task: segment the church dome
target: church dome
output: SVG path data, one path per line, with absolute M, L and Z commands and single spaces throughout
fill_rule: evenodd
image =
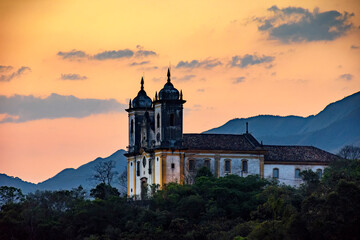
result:
M 144 81 L 142 77 L 141 82 L 141 90 L 139 91 L 137 96 L 133 99 L 132 103 L 132 107 L 135 108 L 151 108 L 152 104 L 152 100 L 147 95 L 144 89 Z
M 168 68 L 167 78 L 168 76 L 167 82 L 164 86 L 163 89 L 160 90 L 159 95 L 159 100 L 178 100 L 179 98 L 179 91 L 175 88 L 174 87 L 170 80 L 170 71 Z

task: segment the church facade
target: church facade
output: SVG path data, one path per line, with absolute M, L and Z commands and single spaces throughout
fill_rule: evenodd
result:
M 127 193 L 129 197 L 142 198 L 149 192 L 148 186 L 155 184 L 161 187 L 170 182 L 186 183 L 191 184 L 194 180 L 198 169 L 205 166 L 217 177 L 222 177 L 229 174 L 235 174 L 245 177 L 249 175 L 258 175 L 265 178 L 276 178 L 282 183 L 297 186 L 302 182 L 299 173 L 304 170 L 310 169 L 316 172 L 321 176 L 324 169 L 330 161 L 335 160 L 337 156 L 312 146 L 294 146 L 262 145 L 247 131 L 243 134 L 183 134 L 183 106 L 186 102 L 183 98 L 183 94 L 177 90 L 171 82 L 170 70 L 168 70 L 166 83 L 152 101 L 147 95 L 144 89 L 144 80 L 141 78 L 141 88 L 137 95 L 129 104 L 128 112 L 129 124 L 129 141 L 128 152 L 125 154 L 127 158 Z

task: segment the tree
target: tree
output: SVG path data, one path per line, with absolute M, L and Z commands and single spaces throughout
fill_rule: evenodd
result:
M 354 160 L 356 159 L 360 159 L 360 147 L 350 146 L 352 145 L 346 145 L 348 146 L 344 146 L 339 152 L 338 155 L 343 158 L 346 159 Z
M 0 189 L 0 206 L 4 204 L 15 203 L 23 200 L 24 199 L 24 195 L 22 193 L 21 189 L 15 188 L 16 187 L 1 186 Z
M 101 183 L 97 185 L 96 188 L 90 190 L 90 196 L 100 199 L 107 199 L 112 196 L 120 196 L 120 195 L 119 191 L 115 188 L 108 184 L 102 183 Z
M 106 185 L 111 185 L 111 183 L 115 175 L 118 174 L 117 172 L 113 170 L 115 167 L 115 161 L 102 161 L 95 165 L 94 169 L 95 173 L 93 177 L 95 180 Z

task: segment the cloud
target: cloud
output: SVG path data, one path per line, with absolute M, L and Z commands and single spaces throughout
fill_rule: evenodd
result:
M 8 116 L 0 121 L 0 123 L 9 122 L 23 122 L 41 119 L 52 119 L 69 117 L 74 118 L 81 118 L 95 114 L 98 114 L 112 112 L 122 112 L 126 106 L 118 102 L 114 99 L 80 99 L 72 95 L 66 96 L 53 93 L 51 95 L 45 98 L 34 97 L 33 95 L 26 96 L 24 95 L 16 95 L 9 97 L 0 94 L 0 114 L 4 114 Z
M 349 48 L 354 49 L 359 49 L 360 47 L 355 45 L 351 45 L 351 47 Z
M 203 89 L 197 89 L 197 92 L 205 92 L 205 89 L 201 88 Z
M 90 57 L 83 51 L 79 51 L 74 49 L 68 52 L 64 52 L 60 51 L 56 54 L 59 56 L 63 58 L 64 59 L 72 60 L 77 59 L 86 58 Z
M 70 51 L 66 52 L 67 51 L 60 51 L 56 54 L 59 56 L 63 59 L 66 60 L 79 60 L 84 59 L 103 60 L 114 59 L 129 58 L 134 56 L 137 57 L 146 57 L 154 55 L 157 55 L 157 53 L 153 51 L 149 50 L 144 50 L 142 46 L 137 45 L 137 50 L 135 53 L 132 49 L 111 50 L 100 52 L 93 55 L 88 54 L 83 51 L 74 49 Z
M 0 65 L 0 72 L 7 72 L 13 69 L 13 67 L 11 66 L 6 66 Z
M 31 69 L 29 67 L 23 66 L 21 67 L 16 71 L 10 74 L 6 75 L 0 75 L 0 82 L 8 82 L 15 78 L 19 77 L 23 74 L 29 71 L 31 71 Z M 13 69 L 11 68 L 13 67 L 9 68 L 8 69 Z M 5 67 L 9 67 L 11 66 L 7 66 Z M 9 70 L 5 70 L 7 71 Z
M 134 54 L 134 52 L 132 50 L 128 49 L 123 49 L 125 50 L 120 50 L 114 51 L 116 50 L 109 51 L 105 51 L 94 55 L 93 58 L 97 60 L 117 59 L 122 58 L 128 58 L 133 56 Z
M 235 78 L 233 82 L 233 84 L 238 84 L 244 82 L 245 78 L 244 76 L 240 76 L 242 77 Z
M 61 74 L 61 80 L 86 80 L 87 78 L 86 76 L 82 76 L 78 74 Z
M 189 62 L 190 61 L 180 61 L 176 66 L 176 68 L 190 68 L 190 69 L 203 67 L 204 68 L 210 69 L 219 65 L 222 65 L 221 61 L 219 61 L 216 59 L 208 59 L 201 61 L 197 60 L 193 60 Z
M 230 64 L 233 67 L 245 68 L 250 65 L 255 65 L 263 63 L 268 63 L 274 61 L 275 57 L 271 56 L 264 56 L 266 55 L 260 56 L 247 54 L 243 56 L 233 56 L 231 61 Z
M 349 81 L 353 79 L 353 75 L 351 74 L 343 74 L 339 76 L 339 79 L 348 80 Z
M 144 61 L 140 62 L 134 62 L 129 65 L 131 66 L 135 66 L 144 65 L 150 63 L 150 61 Z
M 190 80 L 195 77 L 197 76 L 195 75 L 186 75 L 180 78 L 174 77 L 173 78 L 174 80 L 179 81 L 186 81 Z
M 355 15 L 345 12 L 342 14 L 336 10 L 321 12 L 317 8 L 312 11 L 299 7 L 289 7 L 280 9 L 276 6 L 273 6 L 267 10 L 272 12 L 273 16 L 265 18 L 256 18 L 255 21 L 259 22 L 258 30 L 268 33 L 270 39 L 278 40 L 284 43 L 309 41 L 331 41 L 344 35 L 354 26 L 350 21 L 350 18 Z

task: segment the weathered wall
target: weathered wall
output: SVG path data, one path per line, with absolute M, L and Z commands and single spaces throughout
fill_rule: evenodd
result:
M 303 182 L 301 178 L 295 178 L 295 171 L 297 168 L 301 171 L 308 170 L 310 169 L 315 172 L 318 169 L 324 170 L 325 166 L 321 165 L 314 165 L 286 164 L 269 164 L 265 163 L 264 168 L 264 177 L 267 178 L 273 178 L 273 169 L 278 167 L 279 171 L 279 176 L 278 180 L 282 183 L 289 185 L 298 187 L 302 182 Z

